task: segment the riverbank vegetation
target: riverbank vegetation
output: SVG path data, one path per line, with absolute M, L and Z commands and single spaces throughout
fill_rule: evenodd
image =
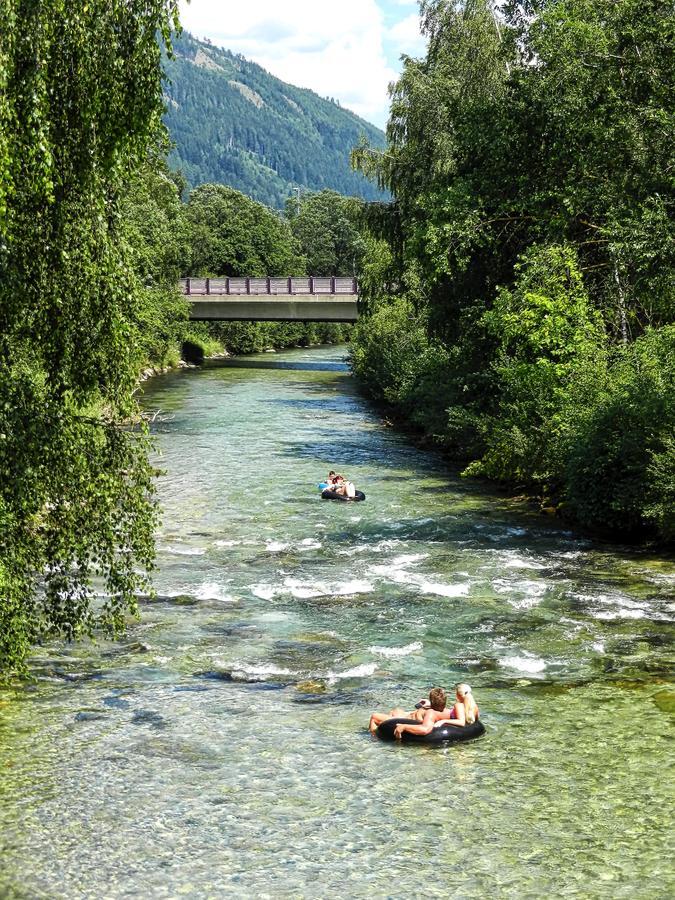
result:
M 499 17 L 487 0 L 423 0 L 420 11 L 429 49 L 424 59 L 408 59 L 393 92 L 386 154 L 361 146 L 354 153 L 355 164 L 393 193 L 393 203 L 367 209 L 370 230 L 385 242 L 365 296 L 368 314 L 356 326 L 353 348 L 354 370 L 373 396 L 387 403 L 465 466 L 465 472 L 528 491 L 583 525 L 622 536 L 675 539 L 675 302 L 673 212 L 674 83 L 672 6 L 664 1 L 561 0 L 505 4 Z
M 144 300 L 124 233 L 121 204 L 129 173 L 140 164 L 156 141 L 163 108 L 157 33 L 166 41 L 175 22 L 176 4 L 171 0 L 96 0 L 74 7 L 50 0 L 31 6 L 11 0 L 0 1 L 0 381 L 0 672 L 19 670 L 31 645 L 53 634 L 71 639 L 97 628 L 113 634 L 121 629 L 126 613 L 135 609 L 137 592 L 145 589 L 153 558 L 154 506 L 148 447 L 133 394 L 144 353 Z

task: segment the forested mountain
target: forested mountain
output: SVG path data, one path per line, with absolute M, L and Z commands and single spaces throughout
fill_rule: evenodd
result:
M 240 56 L 198 40 L 185 33 L 175 41 L 175 57 L 165 61 L 167 110 L 165 120 L 175 147 L 169 156 L 172 167 L 182 170 L 190 186 L 211 182 L 227 184 L 271 206 L 282 208 L 285 201 L 299 187 L 317 191 L 325 188 L 370 200 L 383 197 L 376 186 L 350 168 L 349 152 L 363 134 L 374 148 L 384 147 L 384 133 L 351 112 L 311 91 L 287 84 Z

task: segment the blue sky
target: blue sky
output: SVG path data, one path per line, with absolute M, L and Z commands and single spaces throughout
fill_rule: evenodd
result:
M 416 0 L 251 0 L 247 3 L 236 0 L 181 0 L 181 16 L 184 27 L 200 38 L 207 37 L 218 45 L 242 54 L 263 66 L 277 76 L 298 86 L 311 88 L 321 95 L 333 97 L 366 119 L 382 127 L 386 123 L 388 107 L 387 86 L 400 73 L 400 54 L 419 55 L 425 50 L 418 26 L 418 5 Z
M 387 60 L 390 65 L 398 71 L 400 67 L 400 56 L 403 51 L 411 55 L 419 53 L 422 47 L 422 40 L 419 31 L 419 12 L 417 0 L 376 0 L 378 6 L 381 10 L 384 18 L 385 26 L 383 43 Z

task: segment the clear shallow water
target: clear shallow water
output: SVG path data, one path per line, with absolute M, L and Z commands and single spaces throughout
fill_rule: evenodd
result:
M 669 561 L 588 542 L 537 516 L 524 516 L 478 487 L 449 475 L 438 456 L 415 449 L 367 407 L 341 363 L 343 348 L 262 355 L 263 368 L 215 368 L 159 378 L 146 389 L 146 403 L 169 419 L 156 427 L 162 468 L 157 600 L 142 602 L 142 617 L 122 643 L 47 649 L 35 660 L 36 683 L 0 695 L 0 897 L 211 897 L 664 897 L 672 895 L 671 744 L 675 690 L 672 683 L 675 566 Z M 472 683 L 489 733 L 479 742 L 445 749 L 385 745 L 366 733 L 368 711 L 413 703 L 435 683 L 450 686 L 460 678 Z M 363 504 L 322 503 L 315 486 L 331 466 L 346 471 L 369 496 Z

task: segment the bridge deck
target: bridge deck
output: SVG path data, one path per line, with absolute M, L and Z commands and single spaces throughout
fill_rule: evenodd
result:
M 180 280 L 182 291 L 191 304 L 190 318 L 194 320 L 213 321 L 297 321 L 355 322 L 358 317 L 358 299 L 356 279 L 338 277 L 270 278 L 188 278 Z

